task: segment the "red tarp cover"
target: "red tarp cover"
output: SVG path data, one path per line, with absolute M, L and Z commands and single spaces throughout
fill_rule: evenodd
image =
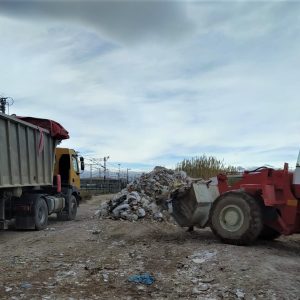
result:
M 48 130 L 53 138 L 60 140 L 67 139 L 69 138 L 69 136 L 68 132 L 63 126 L 56 122 L 52 120 L 47 119 L 43 119 L 31 117 L 23 117 L 17 116 L 17 118 L 21 120 L 32 124 Z

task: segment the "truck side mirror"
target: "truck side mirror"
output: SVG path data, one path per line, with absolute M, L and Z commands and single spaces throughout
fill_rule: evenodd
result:
M 80 163 L 81 169 L 83 172 L 85 167 L 84 162 L 84 158 L 82 157 L 80 157 Z

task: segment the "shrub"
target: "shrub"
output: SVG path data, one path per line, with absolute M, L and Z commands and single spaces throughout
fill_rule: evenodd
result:
M 195 178 L 200 178 L 207 179 L 211 177 L 215 176 L 220 173 L 233 174 L 238 174 L 238 168 L 231 166 L 225 166 L 223 160 L 218 160 L 216 157 L 203 155 L 198 157 L 193 157 L 189 159 L 185 159 L 181 162 L 176 165 L 176 170 L 182 170 L 186 172 L 188 176 Z

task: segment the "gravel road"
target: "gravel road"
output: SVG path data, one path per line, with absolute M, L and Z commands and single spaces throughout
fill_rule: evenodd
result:
M 97 206 L 109 196 L 96 196 L 92 200 L 82 204 L 79 209 L 77 219 L 70 222 L 60 222 L 51 217 L 47 231 L 19 231 L 9 230 L 0 232 L 0 299 L 177 299 L 300 299 L 300 235 L 280 238 L 274 242 L 259 241 L 251 247 L 224 245 L 217 240 L 210 230 L 197 230 L 191 234 L 174 224 L 144 220 L 136 222 L 107 220 L 100 220 L 94 216 Z M 152 285 L 137 284 L 128 281 L 129 276 L 148 272 L 156 279 Z

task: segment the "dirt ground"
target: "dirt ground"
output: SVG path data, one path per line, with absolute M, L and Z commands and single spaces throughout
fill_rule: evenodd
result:
M 171 299 L 300 299 L 300 235 L 284 237 L 272 242 L 260 241 L 250 247 L 224 245 L 217 240 L 210 230 L 197 230 L 191 234 L 174 224 L 144 220 L 132 223 L 127 221 L 101 220 L 94 216 L 99 203 L 109 196 L 98 196 L 80 206 L 76 221 L 60 222 L 52 217 L 45 231 L 18 231 L 10 230 L 0 232 L 0 299 Z M 151 285 L 136 284 L 128 281 L 129 275 L 150 273 L 156 281 Z

